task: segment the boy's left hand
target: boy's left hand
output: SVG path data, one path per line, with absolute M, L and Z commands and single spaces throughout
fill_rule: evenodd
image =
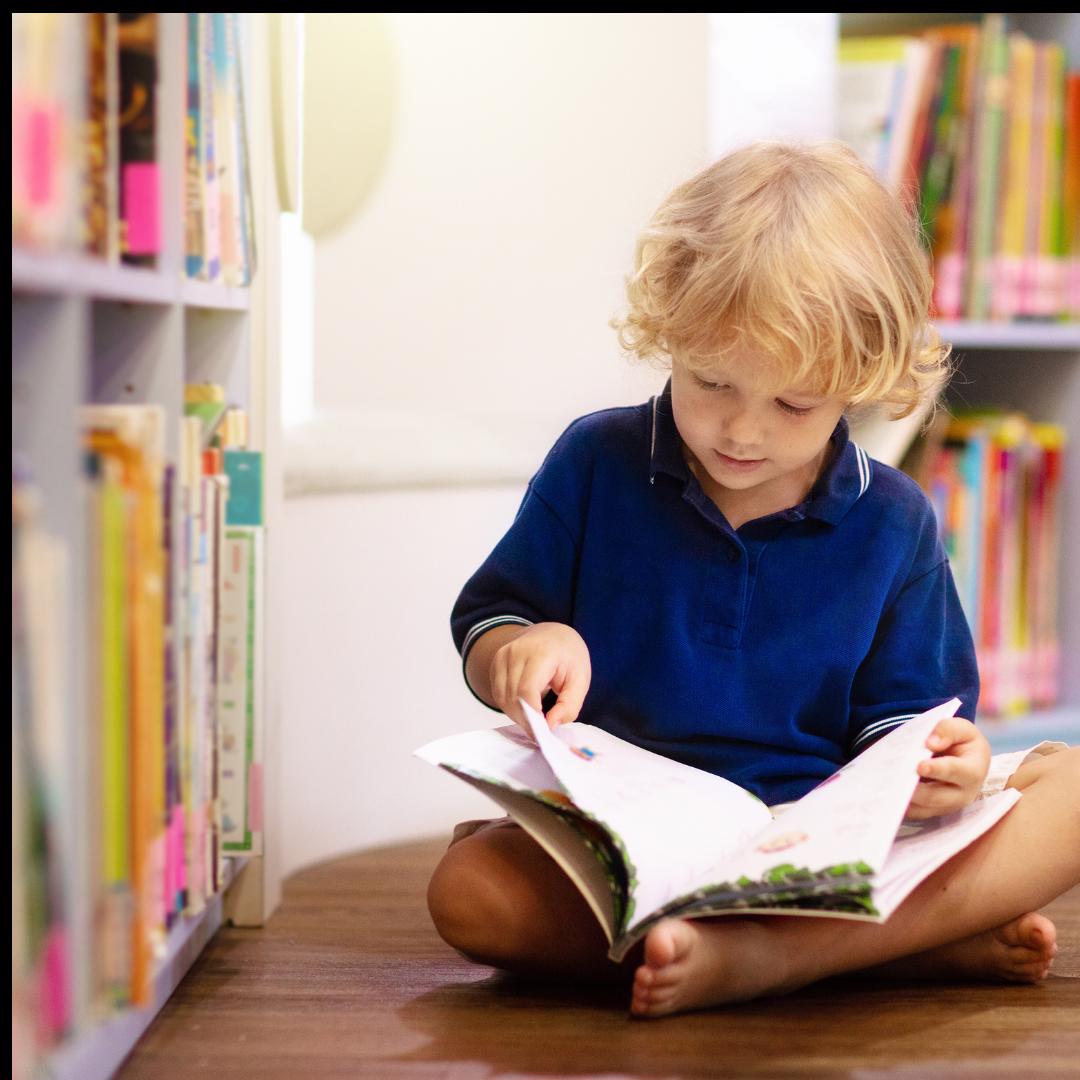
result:
M 919 820 L 946 815 L 969 805 L 979 793 L 988 771 L 991 753 L 987 740 L 971 721 L 956 716 L 943 719 L 927 739 L 927 747 L 934 751 L 933 757 L 918 764 L 920 780 L 905 814 L 909 820 Z

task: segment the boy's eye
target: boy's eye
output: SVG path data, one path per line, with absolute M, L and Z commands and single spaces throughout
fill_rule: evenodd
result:
M 778 404 L 782 409 L 791 414 L 801 416 L 806 415 L 812 411 L 812 407 L 801 407 L 795 406 L 783 401 L 778 400 Z
M 722 384 L 713 382 L 709 382 L 703 379 L 699 376 L 695 375 L 695 379 L 698 385 L 702 388 L 711 391 L 718 391 L 726 388 L 727 384 Z

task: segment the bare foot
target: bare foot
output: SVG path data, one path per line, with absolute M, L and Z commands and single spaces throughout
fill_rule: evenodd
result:
M 790 992 L 812 981 L 803 964 L 798 968 L 790 962 L 790 944 L 763 920 L 730 918 L 705 921 L 662 920 L 645 938 L 644 961 L 635 973 L 631 1009 L 634 1015 L 653 1017 Z M 866 975 L 900 977 L 976 977 L 1035 983 L 1046 976 L 1057 950 L 1055 927 L 1050 920 L 1032 911 L 987 932 L 863 971 Z
M 1046 977 L 1057 949 L 1055 926 L 1048 918 L 1032 911 L 999 927 L 944 946 L 865 970 L 866 975 L 906 978 L 938 978 L 954 976 L 1034 983 Z
M 783 949 L 768 927 L 758 920 L 725 918 L 708 921 L 663 920 L 650 930 L 645 940 L 644 962 L 635 973 L 631 1010 L 636 1015 L 653 1017 L 773 994 L 789 992 L 802 984 L 792 979 Z

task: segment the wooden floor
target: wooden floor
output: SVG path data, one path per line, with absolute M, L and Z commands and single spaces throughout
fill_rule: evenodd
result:
M 124 1080 L 183 1080 L 188 1077 L 324 1080 L 331 1078 L 479 1078 L 624 1077 L 850 1077 L 859 1080 L 922 1080 L 935 1077 L 1076 1077 L 1080 1057 L 1080 887 L 1046 910 L 1058 922 L 1061 946 L 1053 976 L 1040 986 L 829 981 L 787 997 L 653 1021 L 630 1019 L 623 993 L 532 985 L 469 964 L 441 942 L 430 924 L 424 901 L 426 882 L 446 843 L 442 840 L 355 855 L 305 870 L 288 881 L 282 907 L 264 930 L 222 928 L 117 1075 Z

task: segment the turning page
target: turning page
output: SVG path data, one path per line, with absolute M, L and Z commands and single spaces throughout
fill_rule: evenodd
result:
M 664 757 L 624 741 L 590 724 L 570 723 L 550 731 L 545 717 L 521 701 L 538 746 L 563 787 L 570 793 L 575 804 L 605 827 L 621 850 L 630 877 L 626 924 L 631 925 L 672 900 L 716 879 L 718 868 L 773 819 L 769 810 L 757 797 L 723 778 Z

